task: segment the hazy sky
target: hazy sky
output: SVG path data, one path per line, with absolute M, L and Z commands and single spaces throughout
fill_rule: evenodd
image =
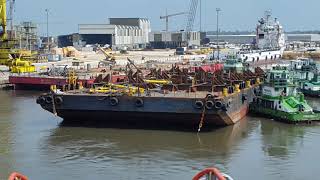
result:
M 72 33 L 78 31 L 78 24 L 83 23 L 102 23 L 107 22 L 108 17 L 142 17 L 151 19 L 151 25 L 153 30 L 165 30 L 165 22 L 159 19 L 159 15 L 164 15 L 167 7 L 169 13 L 182 12 L 188 9 L 190 0 L 116 0 L 118 1 L 105 0 L 16 0 L 15 11 L 15 18 L 16 22 L 27 21 L 35 21 L 38 25 L 40 34 L 43 35 L 46 31 L 46 17 L 45 10 L 47 7 L 50 11 L 50 33 L 54 35 Z M 214 30 L 216 26 L 216 14 L 215 10 L 217 7 L 221 8 L 221 30 L 253 30 L 259 17 L 263 16 L 265 10 L 271 9 L 273 16 L 278 18 L 287 31 L 296 30 L 315 30 L 320 29 L 320 1 L 318 0 L 218 0 L 202 0 L 202 5 L 203 29 L 208 30 Z M 181 16 L 170 19 L 170 30 L 177 30 L 184 29 L 186 22 L 185 16 Z M 199 12 L 195 24 L 195 29 L 199 29 Z

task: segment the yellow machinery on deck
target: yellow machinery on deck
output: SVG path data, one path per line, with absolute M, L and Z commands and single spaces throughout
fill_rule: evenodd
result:
M 165 85 L 172 84 L 172 81 L 164 80 L 154 80 L 150 79 L 152 80 L 143 80 L 147 83 L 152 84 L 158 84 Z
M 105 56 L 106 58 L 102 61 L 99 62 L 99 65 L 102 64 L 106 66 L 113 65 L 117 64 L 116 63 L 115 58 L 112 54 L 108 52 L 98 45 L 97 44 L 97 49 L 101 51 Z
M 7 30 L 7 25 L 6 4 L 6 0 L 0 0 L 0 27 L 1 25 L 0 34 L 0 65 L 4 65 L 9 66 L 9 68 L 12 72 L 16 73 L 31 72 L 35 72 L 35 67 L 31 64 L 30 60 L 32 60 L 32 55 L 31 51 L 27 50 L 15 49 L 16 40 L 12 39 L 12 36 L 9 40 Z
M 126 94 L 128 95 L 132 95 L 137 93 L 141 93 L 141 94 L 145 92 L 145 89 L 143 88 L 138 87 L 134 86 L 126 85 L 122 85 L 112 84 L 111 83 L 104 85 L 105 86 L 94 88 L 92 88 L 88 91 L 91 93 L 117 93 L 121 92 Z

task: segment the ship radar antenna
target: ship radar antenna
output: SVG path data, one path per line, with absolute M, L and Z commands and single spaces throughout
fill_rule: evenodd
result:
M 272 11 L 270 10 L 266 10 L 265 12 L 266 20 L 268 21 L 272 14 Z

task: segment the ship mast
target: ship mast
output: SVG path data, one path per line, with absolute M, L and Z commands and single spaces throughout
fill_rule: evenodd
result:
M 265 27 L 267 29 L 265 29 L 267 33 L 267 37 L 269 42 L 269 48 L 273 48 L 272 41 L 270 37 L 270 30 L 269 28 L 270 22 L 269 20 L 271 16 L 271 10 L 266 10 L 268 11 L 265 11 L 266 20 Z

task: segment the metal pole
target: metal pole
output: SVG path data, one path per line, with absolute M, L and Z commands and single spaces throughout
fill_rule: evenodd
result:
M 169 19 L 167 9 L 166 10 L 166 32 L 168 32 L 169 26 Z
M 47 39 L 48 53 L 50 50 L 50 46 L 49 31 L 49 9 L 45 9 L 47 18 Z
M 216 33 L 217 45 L 218 54 L 217 55 L 217 59 L 220 60 L 220 54 L 219 39 L 219 12 L 222 10 L 220 8 L 216 8 L 217 16 L 217 29 Z
M 200 5 L 200 32 L 202 32 L 202 0 L 199 0 L 200 2 L 199 1 Z

